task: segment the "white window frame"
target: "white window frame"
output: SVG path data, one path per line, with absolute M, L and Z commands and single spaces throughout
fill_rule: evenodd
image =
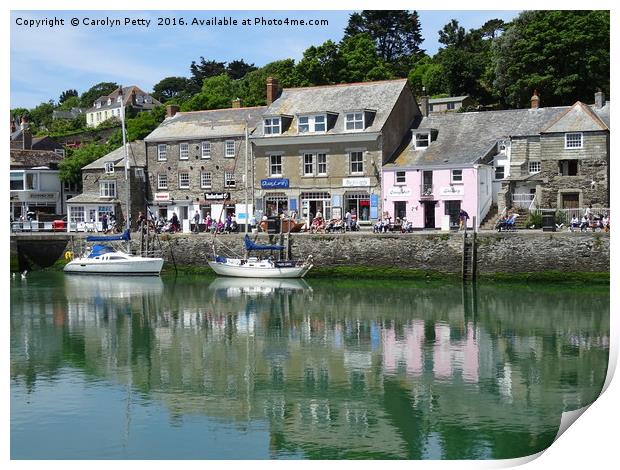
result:
M 269 159 L 269 173 L 271 177 L 281 177 L 283 173 L 282 174 L 283 169 L 282 160 L 282 154 L 270 154 Z M 280 171 L 274 171 L 279 170 Z
M 109 162 L 105 162 L 105 168 L 104 170 L 106 174 L 114 174 L 115 171 L 114 166 L 114 162 L 112 161 L 107 161 Z
M 316 115 L 303 115 L 298 117 L 298 134 L 319 133 L 326 133 L 327 127 L 327 114 L 318 114 Z M 316 130 L 317 124 L 319 125 L 323 124 L 324 128 L 323 130 Z M 303 131 L 301 129 L 301 125 L 307 126 L 307 130 Z M 322 118 L 323 122 L 317 122 L 317 118 Z M 305 121 L 302 123 L 302 119 Z
M 315 159 L 316 154 L 311 152 L 306 152 L 308 153 L 303 153 L 303 163 L 302 161 L 303 166 L 302 170 L 303 172 L 303 176 L 315 176 L 315 169 L 316 157 Z M 306 157 L 310 157 L 310 161 L 308 163 Z M 311 171 L 307 171 L 308 166 L 309 164 L 310 170 Z
M 354 151 L 349 151 L 349 173 L 352 175 L 360 175 L 364 174 L 364 151 L 358 150 L 352 150 Z M 361 161 L 358 161 L 354 162 L 353 159 L 354 154 L 358 154 L 361 155 Z M 361 165 L 361 170 L 359 171 L 354 171 L 354 163 L 357 165 Z
M 166 174 L 158 174 L 158 178 L 157 185 L 158 190 L 163 189 L 168 189 L 168 175 Z
M 224 174 L 224 187 L 227 188 L 235 188 L 236 186 L 236 179 L 234 171 L 225 171 Z M 233 184 L 228 184 L 231 183 Z
M 180 172 L 178 175 L 178 181 L 179 189 L 190 189 L 190 177 L 189 172 Z M 186 179 L 181 177 L 186 176 Z
M 115 198 L 117 194 L 116 191 L 116 180 L 100 180 L 100 197 L 105 198 Z
M 180 143 L 179 146 L 179 160 L 189 160 L 189 143 Z
M 157 156 L 157 160 L 160 161 L 167 161 L 167 144 L 158 144 L 157 149 L 158 154 Z
M 265 135 L 281 135 L 281 118 L 279 117 L 264 118 L 264 127 L 263 125 Z
M 529 174 L 535 174 L 540 172 L 541 170 L 541 161 L 529 161 L 528 164 L 528 170 Z
M 200 176 L 201 186 L 202 189 L 211 189 L 212 187 L 212 173 L 208 171 L 202 171 Z
M 327 176 L 327 153 L 323 152 L 317 152 L 316 157 L 316 171 L 317 176 Z M 320 171 L 322 166 L 324 167 L 324 171 Z
M 565 149 L 579 149 L 583 148 L 583 133 L 579 132 L 572 132 L 570 133 L 565 133 Z M 579 138 L 578 146 L 573 144 L 577 142 L 571 142 L 571 137 L 575 137 L 579 135 L 578 140 Z
M 77 224 L 78 223 L 83 223 L 85 220 L 85 210 L 84 206 L 70 206 L 69 222 Z
M 394 185 L 405 185 L 406 183 L 406 171 L 395 171 L 394 181 L 395 181 Z M 402 181 L 399 181 L 399 179 L 402 175 Z
M 117 97 L 116 102 L 119 103 L 121 102 L 122 98 L 122 96 L 120 95 L 118 96 Z
M 361 112 L 349 112 L 345 114 L 345 131 L 349 132 L 353 132 L 365 129 L 365 114 L 362 110 Z M 360 117 L 358 120 L 358 115 Z M 348 126 L 351 125 L 351 127 Z
M 234 140 L 226 140 L 225 143 L 225 157 L 232 158 L 230 157 L 235 157 L 235 151 L 236 149 Z M 232 144 L 232 148 L 231 147 Z M 232 153 L 231 152 L 232 149 Z
M 54 153 L 55 153 L 63 157 L 65 157 L 65 149 L 63 148 L 56 148 L 55 150 L 54 148 Z
M 454 169 L 450 170 L 450 178 L 451 184 L 462 184 L 463 182 L 463 170 L 461 169 Z M 459 172 L 459 174 L 458 178 L 455 178 L 455 172 Z
M 210 159 L 211 157 L 211 143 L 208 141 L 203 141 L 201 145 L 201 158 L 206 159 Z
M 431 138 L 430 133 L 420 133 L 416 132 L 415 134 L 414 132 L 415 145 L 414 143 L 415 149 L 425 149 L 429 147 L 430 146 Z M 420 145 L 419 143 L 418 136 L 426 136 L 428 140 L 427 141 L 426 145 Z

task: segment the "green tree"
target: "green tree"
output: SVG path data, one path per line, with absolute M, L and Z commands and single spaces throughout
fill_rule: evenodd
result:
M 226 67 L 226 72 L 233 80 L 237 80 L 242 78 L 248 73 L 258 69 L 252 64 L 248 64 L 242 59 L 238 60 L 234 60 L 228 63 Z
M 182 111 L 188 111 L 227 108 L 231 107 L 231 101 L 237 97 L 237 89 L 232 79 L 225 73 L 205 79 L 203 84 L 202 91 L 195 95 L 181 106 Z
M 73 89 L 69 89 L 62 92 L 59 98 L 59 104 L 63 104 L 66 100 L 72 97 L 78 97 L 78 93 L 77 90 Z
M 32 109 L 28 112 L 29 118 L 35 128 L 32 132 L 36 132 L 37 128 L 40 130 L 44 130 L 49 127 L 49 126 L 52 121 L 52 117 L 55 107 L 54 103 L 51 99 L 50 101 L 42 103 Z
M 245 77 L 237 83 L 237 96 L 243 99 L 244 105 L 249 106 L 259 106 L 266 104 L 266 81 L 268 77 L 272 77 L 276 78 L 282 87 L 289 87 L 298 86 L 300 82 L 297 75 L 297 71 L 294 59 L 284 59 L 286 60 L 275 61 L 265 65 L 257 70 L 247 73 Z
M 80 103 L 81 107 L 89 108 L 93 106 L 94 101 L 98 98 L 109 94 L 119 87 L 118 83 L 110 82 L 100 82 L 92 87 L 81 95 L 80 96 Z
M 153 97 L 163 103 L 171 100 L 180 98 L 181 96 L 189 93 L 191 86 L 190 80 L 184 77 L 166 77 L 153 86 Z
M 193 61 L 190 66 L 190 70 L 191 74 L 190 79 L 190 93 L 199 93 L 202 89 L 204 80 L 213 77 L 226 73 L 225 62 L 219 62 L 212 60 L 207 61 L 202 55 L 199 62 Z
M 534 89 L 540 90 L 543 106 L 569 105 L 577 101 L 591 102 L 594 94 L 599 87 L 609 95 L 610 88 L 610 12 L 603 10 L 562 11 L 529 11 L 521 13 L 494 42 L 493 55 L 495 77 L 493 84 L 504 102 L 509 106 L 520 107 L 527 106 Z
M 165 117 L 165 106 L 158 106 L 152 110 L 138 113 L 135 117 L 126 120 L 126 138 L 128 142 L 130 142 L 143 139 L 159 126 Z M 122 132 L 120 128 L 111 136 L 108 142 L 112 148 L 116 148 L 122 146 Z
M 457 47 L 462 46 L 465 38 L 466 33 L 464 28 L 460 26 L 456 19 L 453 19 L 448 23 L 438 32 L 439 36 L 438 41 L 448 47 L 453 46 Z
M 373 39 L 367 32 L 353 36 L 345 37 L 340 44 L 340 61 L 341 65 L 338 74 L 338 82 L 358 82 L 388 79 L 393 77 L 390 67 L 379 57 L 376 51 Z
M 80 107 L 80 98 L 77 96 L 72 96 L 65 99 L 59 107 L 58 105 L 58 109 L 63 110 L 70 110 L 75 107 Z
M 338 45 L 332 41 L 328 40 L 320 46 L 311 46 L 304 51 L 303 57 L 296 66 L 296 71 L 300 81 L 300 85 L 306 86 L 332 84 L 340 82 L 340 74 L 343 64 Z
M 344 35 L 345 39 L 361 33 L 368 33 L 374 42 L 378 56 L 387 63 L 394 65 L 400 64 L 405 59 L 418 55 L 423 52 L 420 46 L 422 42 L 421 28 L 418 13 L 404 10 L 365 10 L 360 13 L 351 14 Z
M 81 179 L 81 169 L 85 166 L 112 151 L 115 148 L 107 144 L 90 143 L 74 150 L 69 149 L 65 158 L 59 163 L 59 176 L 62 182 L 80 183 Z

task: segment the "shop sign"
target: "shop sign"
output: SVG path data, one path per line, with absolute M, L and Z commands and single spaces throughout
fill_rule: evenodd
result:
M 269 178 L 267 179 L 261 179 L 261 189 L 285 189 L 289 188 L 289 178 Z
M 58 200 L 58 192 L 42 192 L 20 191 L 11 192 L 10 200 L 14 201 L 18 200 L 24 202 L 54 202 Z
M 343 178 L 342 183 L 343 187 L 358 187 L 363 186 L 367 187 L 370 186 L 370 178 L 366 177 L 360 177 L 356 178 Z
M 205 200 L 226 200 L 230 199 L 230 194 L 229 192 L 226 192 L 222 193 L 205 193 L 204 196 Z
M 391 187 L 388 191 L 388 195 L 391 196 L 411 196 L 412 192 L 410 188 L 403 186 L 393 186 L 395 187 Z
M 444 187 L 440 187 L 439 191 L 439 195 L 442 196 L 464 196 L 465 191 L 464 190 L 464 186 L 462 185 L 449 185 L 451 186 Z
M 169 201 L 170 199 L 170 194 L 167 192 L 159 192 L 154 194 L 154 200 L 157 201 Z

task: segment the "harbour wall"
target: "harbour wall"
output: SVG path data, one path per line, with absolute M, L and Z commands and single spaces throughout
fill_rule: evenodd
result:
M 290 234 L 289 253 L 291 258 L 304 259 L 311 255 L 315 266 L 327 268 L 339 267 L 362 268 L 394 268 L 444 274 L 461 274 L 463 239 L 462 233 L 419 232 L 410 234 L 384 234 L 352 233 L 332 235 L 314 234 Z M 477 232 L 476 268 L 479 275 L 555 272 L 610 272 L 610 235 L 606 233 L 557 232 L 525 231 L 513 233 L 489 232 Z M 21 269 L 51 266 L 71 248 L 70 238 L 65 234 L 12 236 L 11 252 L 16 244 Z M 213 252 L 211 246 L 212 236 L 208 234 L 175 234 L 160 236 L 166 267 L 205 267 Z M 216 247 L 223 256 L 243 255 L 243 234 L 216 236 Z M 257 243 L 286 243 L 285 236 L 260 234 Z M 132 244 L 134 250 L 139 249 L 139 236 L 135 235 Z

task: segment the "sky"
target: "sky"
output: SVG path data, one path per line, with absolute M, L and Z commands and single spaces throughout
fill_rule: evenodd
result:
M 153 11 L 12 11 L 10 37 L 10 92 L 11 108 L 20 107 L 30 108 L 50 99 L 57 101 L 61 92 L 67 89 L 77 89 L 80 94 L 98 82 L 109 81 L 125 85 L 136 85 L 146 91 L 152 90 L 153 85 L 168 76 L 190 76 L 190 63 L 202 56 L 208 60 L 227 61 L 243 58 L 246 62 L 261 66 L 274 60 L 289 58 L 300 60 L 304 50 L 312 45 L 319 45 L 327 40 L 340 41 L 351 11 Z M 489 19 L 496 18 L 510 20 L 518 15 L 518 11 L 448 11 L 419 11 L 424 41 L 421 47 L 432 56 L 438 49 L 437 32 L 454 17 L 466 29 L 478 27 Z M 258 17 L 269 19 L 325 19 L 329 25 L 315 26 L 286 26 L 240 25 L 244 17 L 253 20 Z M 159 18 L 183 18 L 187 24 L 194 19 L 208 20 L 214 17 L 238 19 L 239 26 L 171 25 L 157 25 Z M 45 20 L 54 18 L 64 20 L 64 25 L 50 26 L 40 22 L 36 27 L 28 27 L 25 20 Z M 110 27 L 106 20 L 120 19 L 123 25 Z M 84 25 L 85 18 L 90 23 L 94 20 L 104 21 L 103 25 Z M 138 21 L 135 25 L 124 25 L 125 17 Z M 74 27 L 70 23 L 73 17 L 81 23 Z

